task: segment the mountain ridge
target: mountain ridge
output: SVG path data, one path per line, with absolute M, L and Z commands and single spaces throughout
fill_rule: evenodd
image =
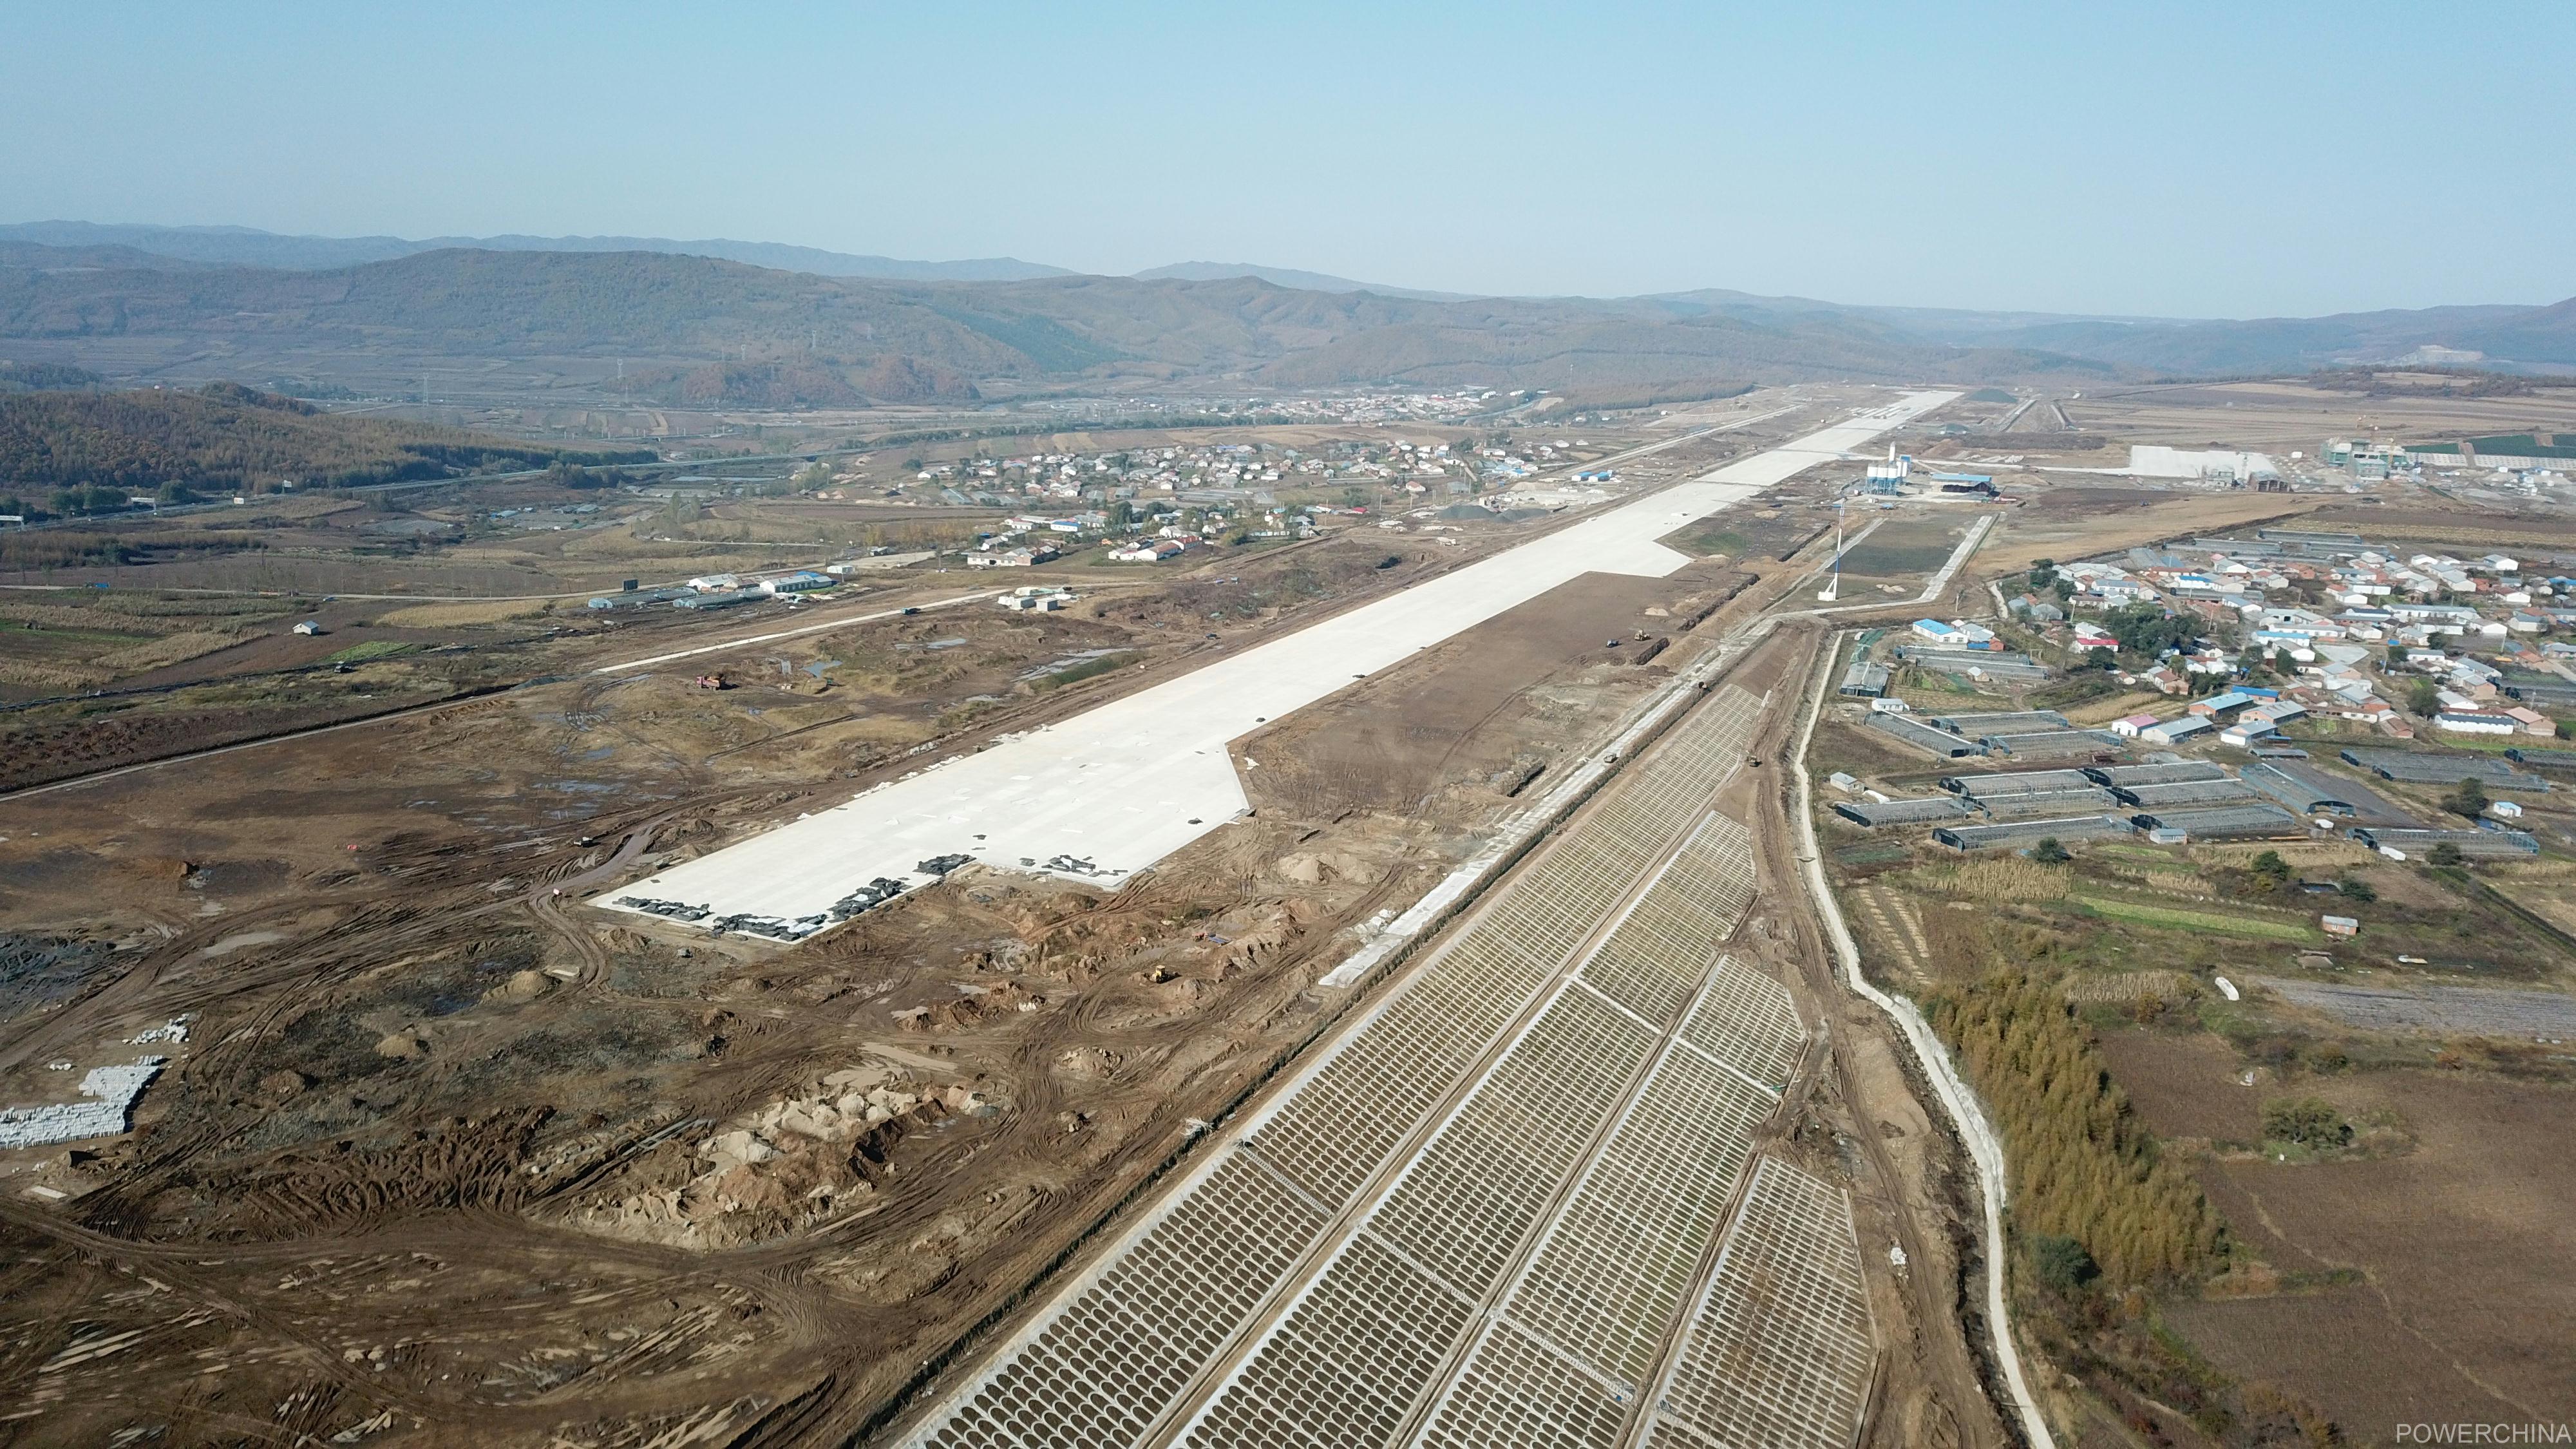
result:
M 0 340 L 31 362 L 107 363 L 127 376 L 199 376 L 208 359 L 271 368 L 270 376 L 384 374 L 510 359 L 626 359 L 688 373 L 711 363 L 782 365 L 799 381 L 743 375 L 762 397 L 920 401 L 974 397 L 984 385 L 1120 385 L 1222 377 L 1256 388 L 1385 385 L 1582 388 L 1634 394 L 1685 385 L 1835 379 L 2040 382 L 2281 372 L 2397 358 L 2429 345 L 2478 351 L 2509 366 L 2576 370 L 2576 299 L 2546 307 L 2474 306 L 2303 319 L 2180 322 L 1857 306 L 1720 291 L 1615 299 L 1477 297 L 1289 287 L 1226 263 L 1209 279 L 1061 274 L 1005 280 L 832 277 L 680 252 L 448 249 L 327 269 L 165 263 L 104 241 L 66 249 L 0 238 Z
M 324 270 L 450 249 L 593 253 L 631 251 L 711 257 L 779 270 L 903 280 L 994 281 L 1074 274 L 1069 270 L 1005 257 L 938 262 L 845 253 L 784 243 L 713 239 L 685 241 L 654 237 L 501 235 L 485 237 L 448 236 L 417 240 L 386 236 L 343 238 L 272 233 L 253 228 L 45 221 L 0 225 L 0 239 L 68 247 L 125 246 L 142 253 L 204 264 L 253 266 L 285 270 Z

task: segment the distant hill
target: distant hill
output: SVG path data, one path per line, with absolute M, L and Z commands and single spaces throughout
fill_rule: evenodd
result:
M 1237 278 L 1255 278 L 1283 288 L 1338 293 L 1365 291 L 1387 296 L 1427 300 L 1465 300 L 1469 294 L 1419 290 L 1361 282 L 1316 272 L 1246 263 L 1183 262 L 1133 273 L 1140 280 L 1210 281 Z
M 313 270 L 135 261 L 104 242 L 71 249 L 0 241 L 0 354 L 161 378 L 268 376 L 374 380 L 527 359 L 537 374 L 598 380 L 608 359 L 626 361 L 634 392 L 666 401 L 769 408 L 973 399 L 998 385 L 1091 386 L 1221 377 L 1254 389 L 1385 385 L 1546 388 L 1625 396 L 1818 379 L 1979 382 L 2278 372 L 2395 358 L 2426 345 L 2477 350 L 2512 367 L 2576 364 L 2576 306 L 2450 308 L 2314 319 L 2171 322 L 1866 307 L 1718 292 L 1621 299 L 1462 297 L 1284 286 L 1257 276 L 1124 278 L 1068 274 L 1006 281 L 835 277 L 659 251 L 443 250 Z
M 1249 276 L 1207 281 L 1073 276 L 981 283 L 834 278 L 670 254 L 450 250 L 325 270 L 12 267 L 0 258 L 0 338 L 45 343 L 45 357 L 86 357 L 85 344 L 111 344 L 119 357 L 165 356 L 184 369 L 214 348 L 231 375 L 450 366 L 511 358 L 619 358 L 684 371 L 714 362 L 839 369 L 851 390 L 885 401 L 967 397 L 985 379 L 1146 380 L 1229 374 L 1261 387 L 1380 384 L 1653 387 L 1828 377 L 1939 378 L 1970 365 L 2000 375 L 2102 372 L 2098 365 L 2007 351 L 1952 348 L 1838 315 L 1754 320 L 1576 299 L 1433 299 L 1284 288 Z M 724 395 L 775 396 L 772 379 L 721 382 Z M 785 385 L 820 404 L 839 401 L 838 392 L 809 378 Z
M 54 245 L 0 237 L 0 266 L 69 270 L 107 268 L 177 270 L 195 269 L 203 264 L 152 254 L 129 246 L 109 244 Z
M 1676 311 L 1764 319 L 1840 317 L 1885 328 L 1892 334 L 1921 342 L 2078 356 L 2149 372 L 2184 376 L 2305 371 L 2347 363 L 2392 362 L 2427 346 L 2477 351 L 2497 364 L 2555 368 L 2576 364 L 2576 299 L 2546 307 L 2494 305 L 2382 311 L 2311 318 L 2178 319 L 1864 306 L 1711 289 L 1640 299 Z
M 988 281 L 1071 275 L 1067 270 L 1003 257 L 941 262 L 847 254 L 787 244 L 717 239 L 687 241 L 644 237 L 544 237 L 517 235 L 407 239 L 385 236 L 348 238 L 284 235 L 237 226 L 177 227 L 50 221 L 0 226 L 0 239 L 67 248 L 128 248 L 139 255 L 206 264 L 301 270 L 334 269 L 447 249 L 571 252 L 650 252 L 712 257 L 769 268 L 825 275 L 917 280 Z
M 648 461 L 650 452 L 575 452 L 419 423 L 331 415 L 297 401 L 221 382 L 196 392 L 140 390 L 107 393 L 54 391 L 0 394 L 0 488 L 22 491 L 99 488 L 150 491 L 168 482 L 233 488 L 290 478 L 309 486 L 378 483 L 467 472 L 543 467 L 558 459 L 579 463 Z

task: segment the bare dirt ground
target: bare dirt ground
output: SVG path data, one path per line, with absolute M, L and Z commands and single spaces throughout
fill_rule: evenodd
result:
M 2576 1287 L 2539 1265 L 2569 1261 L 2576 1239 L 2564 1214 L 2570 1167 L 2556 1143 L 2574 1101 L 2566 1087 L 2473 1073 L 2412 1069 L 2299 1082 L 2356 1121 L 2384 1111 L 2401 1120 L 2413 1146 L 2398 1156 L 2288 1164 L 2239 1150 L 2198 1155 L 2200 1179 L 2239 1237 L 2286 1280 L 2273 1292 L 2174 1305 L 2170 1321 L 2229 1373 L 2286 1383 L 2326 1408 L 2357 1444 L 2394 1442 L 2399 1423 L 2463 1420 L 2559 1422 L 2576 1407 Z M 2211 1038 L 2128 1030 L 2105 1037 L 2116 1074 L 2151 1127 L 2167 1137 L 2241 1143 L 2257 1137 L 2259 1103 L 2288 1089 L 2265 1078 L 2246 1088 L 2238 1056 Z
M 2064 405 L 2082 426 L 2116 433 L 2125 440 L 2185 447 L 2210 445 L 2271 451 L 2315 451 L 2327 436 L 2385 436 L 2430 441 L 2451 437 L 2576 428 L 2576 394 L 2561 388 L 2514 396 L 2375 396 L 2301 380 L 2274 379 L 2231 383 L 2169 384 L 2092 391 Z
M 2294 524 L 2327 500 L 2280 494 L 2183 492 L 2123 486 L 2118 479 L 2101 483 L 2061 484 L 2035 496 L 2023 507 L 2007 512 L 1994 537 L 1978 552 L 1978 566 L 1989 575 L 2023 571 L 2039 558 L 2063 560 L 2097 555 L 2186 535 L 2222 533 L 2268 523 Z
M 1078 705 L 1125 676 L 1024 693 L 1029 670 L 1192 624 L 1185 641 L 1144 646 L 1140 677 L 1186 665 L 1201 633 L 1254 634 L 1403 577 L 1371 550 L 1342 573 L 1313 553 L 1104 602 L 1103 616 L 1023 618 L 995 610 L 882 621 L 720 661 L 745 682 L 716 694 L 676 672 L 567 679 L 411 717 L 9 802 L 0 835 L 0 915 L 77 970 L 12 978 L 0 1092 L 11 1103 L 61 1098 L 56 1059 L 94 1065 L 146 1030 L 185 1016 L 188 1033 L 124 1139 L 0 1154 L 0 1230 L 12 1243 L 0 1337 L 13 1443 L 97 1443 L 119 1432 L 283 1443 L 355 1432 L 366 1442 L 830 1442 L 861 1431 L 915 1372 L 1026 1287 L 1346 1003 L 1310 987 L 1362 919 L 1408 902 L 1471 848 L 1477 830 L 1668 673 L 1643 643 L 1727 627 L 1763 597 L 1716 563 L 1661 581 L 1583 579 L 1249 742 L 1259 811 L 1112 896 L 1022 878 L 965 876 L 796 949 L 642 932 L 577 904 L 631 874 L 813 805 L 818 784 L 907 766 L 906 752 Z
M 1751 748 L 1760 767 L 1746 771 L 1720 807 L 1752 823 L 1762 894 L 1738 941 L 1790 986 L 1805 1020 L 1822 1024 L 1827 1052 L 1788 1134 L 1814 1165 L 1850 1183 L 1882 1353 L 1882 1377 L 1866 1432 L 1867 1443 L 1892 1446 L 1981 1446 L 2014 1443 L 1987 1388 L 1988 1366 L 1969 1326 L 1981 1322 L 1973 1179 L 1960 1146 L 1923 1108 L 1924 1092 L 1877 1011 L 1842 987 L 1801 881 L 1781 753 L 1794 743 L 1797 707 L 1816 662 L 1818 630 L 1786 630 L 1745 662 L 1737 682 L 1772 689 L 1775 704 Z

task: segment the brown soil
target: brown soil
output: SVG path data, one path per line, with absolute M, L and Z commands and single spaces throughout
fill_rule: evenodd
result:
M 2391 1111 L 2415 1141 L 2411 1152 L 2358 1160 L 2289 1165 L 2235 1153 L 2197 1160 L 2200 1179 L 2240 1240 L 2287 1279 L 2281 1294 L 2174 1305 L 2166 1317 L 2218 1366 L 2241 1377 L 2279 1382 L 2317 1402 L 2359 1443 L 2393 1442 L 2400 1422 L 2565 1420 L 2576 1403 L 2576 1284 L 2540 1265 L 2576 1261 L 2576 1240 L 2562 1208 L 2576 1184 L 2576 1166 L 2558 1146 L 2576 1097 L 2566 1088 L 2464 1073 L 2411 1069 L 2300 1081 L 2295 1090 L 2326 1096 L 2351 1119 Z M 2254 1089 L 2237 1085 L 2231 1055 L 2213 1039 L 2126 1030 L 2105 1038 L 2116 1076 L 2158 1132 L 2242 1141 L 2259 1135 L 2254 1119 L 2262 1099 L 2288 1090 L 2264 1077 Z
M 1820 631 L 1802 627 L 1784 631 L 1740 665 L 1737 684 L 1772 691 L 1773 705 L 1750 751 L 1760 768 L 1746 771 L 1722 806 L 1751 822 L 1762 894 L 1736 942 L 1789 984 L 1805 1020 L 1823 1025 L 1827 1054 L 1791 1131 L 1821 1168 L 1849 1179 L 1881 1348 L 1881 1375 L 1864 1442 L 1889 1446 L 2003 1445 L 2013 1442 L 1987 1391 L 1982 1350 L 1967 1335 L 1981 1301 L 1972 1175 L 1958 1142 L 1921 1107 L 1922 1090 L 1882 1015 L 1844 988 L 1806 897 L 1781 767 L 1814 669 Z M 1895 1266 L 1889 1249 L 1902 1248 L 1905 1266 Z
M 831 1442 L 860 1428 L 914 1372 L 1027 1286 L 1347 1003 L 1310 987 L 1362 919 L 1413 900 L 1509 808 L 1515 771 L 1586 748 L 1665 670 L 1624 664 L 1602 641 L 1689 612 L 1710 586 L 1697 569 L 1673 580 L 1584 579 L 1412 662 L 1252 746 L 1264 808 L 1114 895 L 1000 875 L 967 875 L 790 950 L 647 931 L 579 907 L 584 896 L 905 767 L 915 741 L 971 739 L 1130 684 L 1115 676 L 1031 696 L 1010 687 L 1031 664 L 1133 636 L 1138 621 L 957 611 L 822 634 L 726 660 L 742 687 L 697 691 L 681 672 L 549 683 L 380 725 L 215 756 L 7 804 L 0 842 L 0 911 L 26 936 L 126 942 L 57 1006 L 16 1016 L 0 1049 L 0 1099 L 59 1098 L 52 1059 L 102 1060 L 138 1031 L 188 1013 L 190 1034 L 122 1140 L 1 1155 L 0 1230 L 9 1240 L 0 1378 L 37 1409 L 13 1442 L 84 1444 L 157 1423 L 175 1438 L 335 1434 L 392 1415 L 368 1440 Z M 1302 621 L 1264 596 L 1287 572 L 1234 574 L 1229 640 Z M 970 692 L 1005 696 L 961 734 L 955 702 Z M 1150 656 L 1142 678 L 1192 662 L 1186 644 Z

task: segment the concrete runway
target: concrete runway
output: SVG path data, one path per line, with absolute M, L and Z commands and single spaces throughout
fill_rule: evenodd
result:
M 740 914 L 790 921 L 813 917 L 876 877 L 925 882 L 919 861 L 962 853 L 991 866 L 1040 870 L 1113 885 L 1239 815 L 1247 805 L 1228 742 L 1588 572 L 1667 577 L 1690 560 L 1655 540 L 1869 443 L 1891 427 L 1953 399 L 1953 392 L 1922 392 L 1436 578 L 1063 721 L 872 789 L 852 800 L 642 880 L 599 904 L 640 897 L 707 907 L 717 917 Z

